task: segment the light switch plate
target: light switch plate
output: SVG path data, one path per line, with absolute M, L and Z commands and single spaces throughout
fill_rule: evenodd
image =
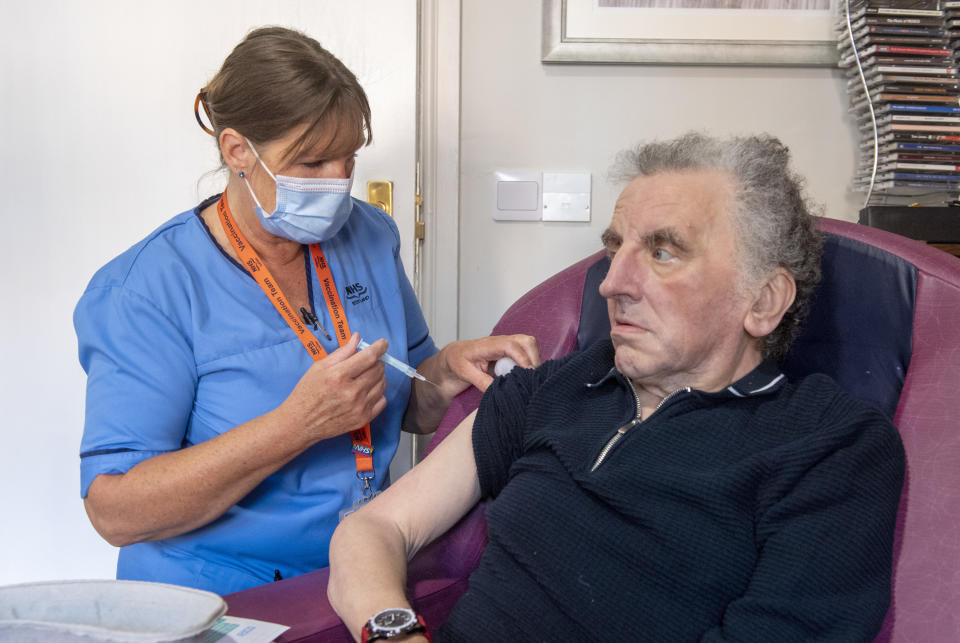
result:
M 543 195 L 542 200 L 543 206 L 542 217 L 543 221 L 575 221 L 590 222 L 591 194 L 591 173 L 543 173 Z
M 494 220 L 541 220 L 541 190 L 542 176 L 540 172 L 523 172 L 497 171 L 494 174 L 495 204 L 493 215 Z

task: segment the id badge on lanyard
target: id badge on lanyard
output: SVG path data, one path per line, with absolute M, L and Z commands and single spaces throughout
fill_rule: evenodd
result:
M 237 226 L 228 206 L 225 191 L 217 205 L 218 213 L 225 233 L 242 263 L 261 288 L 273 305 L 297 336 L 312 359 L 317 362 L 327 356 L 325 349 L 296 315 L 271 274 L 254 249 L 247 241 Z M 340 511 L 340 520 L 379 495 L 372 485 L 375 475 L 373 464 L 373 448 L 370 424 L 350 432 L 358 479 L 361 485 L 362 496 L 353 502 L 353 507 Z M 329 266 L 318 244 L 310 244 L 310 250 L 315 269 L 334 328 L 338 343 L 341 347 L 349 341 L 351 333 Z
M 365 478 L 360 478 L 364 485 L 364 495 L 354 500 L 351 507 L 340 510 L 339 515 L 340 522 L 349 515 L 361 508 L 381 493 L 381 490 L 373 490 L 369 484 L 369 480 Z M 361 474 L 358 471 L 358 476 Z

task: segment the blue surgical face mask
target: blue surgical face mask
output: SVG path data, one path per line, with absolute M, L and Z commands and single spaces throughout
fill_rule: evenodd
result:
M 248 144 L 261 165 L 276 182 L 276 206 L 273 214 L 266 214 L 246 177 L 241 174 L 256 205 L 255 210 L 265 230 L 272 234 L 304 244 L 318 243 L 332 238 L 342 227 L 352 212 L 353 202 L 350 196 L 353 176 L 345 179 L 321 178 L 304 178 L 274 175 L 262 160 L 248 139 Z

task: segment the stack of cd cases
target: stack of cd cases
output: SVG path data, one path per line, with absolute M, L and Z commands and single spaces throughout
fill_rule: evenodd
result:
M 957 198 L 960 182 L 960 92 L 954 46 L 960 48 L 960 0 L 848 0 L 842 0 L 837 26 L 841 65 L 846 71 L 852 113 L 856 120 L 860 137 L 861 159 L 854 181 L 855 189 L 869 193 L 868 200 L 898 202 L 884 197 L 902 197 L 926 205 L 942 205 Z

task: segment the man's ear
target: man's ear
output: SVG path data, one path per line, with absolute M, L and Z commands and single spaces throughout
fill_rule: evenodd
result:
M 755 293 L 754 301 L 744 320 L 744 328 L 752 337 L 761 338 L 773 332 L 779 324 L 783 316 L 792 304 L 796 295 L 796 286 L 793 278 L 785 268 L 778 267 L 768 276 Z
M 218 138 L 221 154 L 225 163 L 234 174 L 242 171 L 248 174 L 252 172 L 255 159 L 249 145 L 244 137 L 232 128 L 224 128 Z

